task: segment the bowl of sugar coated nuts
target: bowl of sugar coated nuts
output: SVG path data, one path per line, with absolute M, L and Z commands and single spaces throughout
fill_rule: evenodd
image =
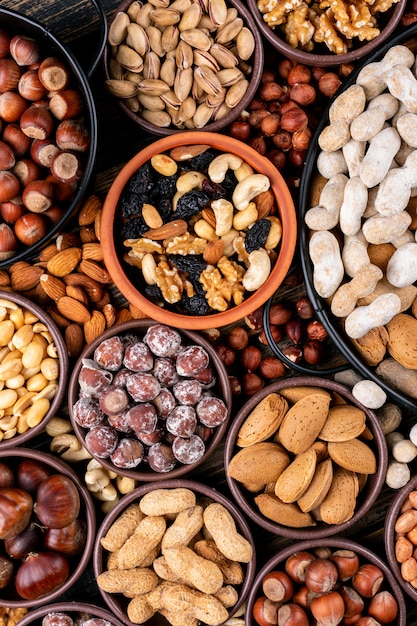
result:
M 91 604 L 71 601 L 59 602 L 36 608 L 28 613 L 20 620 L 21 626 L 122 626 L 123 622 L 119 620 L 111 613 L 102 607 Z
M 417 567 L 416 552 L 417 540 L 416 536 L 417 520 L 417 499 L 416 495 L 417 477 L 413 476 L 407 484 L 396 493 L 388 510 L 384 530 L 385 549 L 390 567 L 393 573 L 404 592 L 414 600 L 417 600 Z
M 105 86 L 108 92 L 117 99 L 121 109 L 143 129 L 155 135 L 166 135 L 188 130 L 199 129 L 217 132 L 238 117 L 253 97 L 259 83 L 263 66 L 263 47 L 261 35 L 249 10 L 240 0 L 210 0 L 204 3 L 180 3 L 168 0 L 163 7 L 143 6 L 130 0 L 123 0 L 109 23 L 108 44 L 104 53 Z
M 1 80 L 0 116 L 2 120 L 2 129 L 0 137 L 0 162 L 1 166 L 0 193 L 0 267 L 7 267 L 13 262 L 36 257 L 38 253 L 63 227 L 76 212 L 87 189 L 93 173 L 97 143 L 97 122 L 94 103 L 87 77 L 75 58 L 48 28 L 33 20 L 7 9 L 1 9 L 0 54 Z M 103 30 L 107 31 L 104 13 Z M 103 12 L 98 5 L 99 15 Z
M 230 418 L 231 393 L 226 370 L 213 347 L 206 339 L 190 331 L 181 331 L 152 320 L 133 320 L 113 327 L 87 346 L 77 361 L 70 379 L 68 401 L 70 416 L 75 432 L 91 455 L 111 471 L 142 481 L 153 481 L 181 476 L 197 467 L 207 459 L 223 439 Z
M 415 143 L 412 127 L 415 105 L 408 95 L 417 85 L 413 72 L 416 56 L 415 34 L 417 28 L 413 25 L 409 30 L 393 39 L 354 71 L 324 114 L 310 147 L 300 186 L 300 233 L 301 257 L 307 292 L 319 319 L 340 351 L 363 378 L 371 380 L 399 404 L 415 410 L 417 406 L 415 345 L 417 278 L 413 261 L 417 254 L 415 205 L 407 172 L 414 171 Z M 379 151 L 379 144 L 390 148 L 384 153 Z
M 107 268 L 116 285 L 125 297 L 148 317 L 175 327 L 197 330 L 223 326 L 241 319 L 260 306 L 274 293 L 285 277 L 293 259 L 296 243 L 297 225 L 294 204 L 285 181 L 272 163 L 246 144 L 225 135 L 203 132 L 189 132 L 162 138 L 143 149 L 127 163 L 115 179 L 104 201 L 101 226 L 101 239 Z
M 0 524 L 1 552 L 0 603 L 5 606 L 31 608 L 47 605 L 72 588 L 81 577 L 91 559 L 96 529 L 95 509 L 90 493 L 72 468 L 53 455 L 30 448 L 18 447 L 11 450 L 0 450 Z
M 224 459 L 227 482 L 234 498 L 246 515 L 264 529 L 276 534 L 295 539 L 316 539 L 337 534 L 352 526 L 370 510 L 384 485 L 388 456 L 385 438 L 373 412 L 361 405 L 344 385 L 319 377 L 301 376 L 275 382 L 265 387 L 246 402 L 235 418 L 227 434 Z
M 127 625 L 145 623 L 155 626 L 170 624 L 181 626 L 185 623 L 217 625 L 241 613 L 255 574 L 255 547 L 249 526 L 243 515 L 231 501 L 217 490 L 196 481 L 176 479 L 142 485 L 124 497 L 106 517 L 98 531 L 93 554 L 93 567 L 100 593 L 113 614 Z
M 248 598 L 245 621 L 248 626 L 263 626 L 267 624 L 292 623 L 305 626 L 312 623 L 325 624 L 389 624 L 393 626 L 403 626 L 407 623 L 404 597 L 401 589 L 388 566 L 380 557 L 369 549 L 354 541 L 345 538 L 331 537 L 324 542 L 319 539 L 295 543 L 276 554 L 258 572 Z
M 365 1 L 351 4 L 342 1 L 331 7 L 327 4 L 318 6 L 303 2 L 286 5 L 282 2 L 268 2 L 268 0 L 248 0 L 248 6 L 263 37 L 284 56 L 298 63 L 319 67 L 336 66 L 347 63 L 353 63 L 372 53 L 390 38 L 399 24 L 407 4 L 406 0 L 389 0 L 371 5 Z
M 21 294 L 0 290 L 0 308 L 1 312 L 0 331 L 0 380 L 2 388 L 0 392 L 0 450 L 13 448 L 27 442 L 44 431 L 46 425 L 60 407 L 65 396 L 68 376 L 68 354 L 61 332 L 55 323 L 42 308 Z M 34 270 L 35 274 L 38 268 L 31 266 L 19 270 L 16 265 L 16 271 Z

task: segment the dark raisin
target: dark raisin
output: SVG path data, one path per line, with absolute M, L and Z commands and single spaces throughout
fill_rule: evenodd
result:
M 209 196 L 202 191 L 192 190 L 181 196 L 178 201 L 175 213 L 176 219 L 187 219 L 200 212 L 203 208 L 207 206 L 210 200 Z
M 158 201 L 162 198 L 172 198 L 176 191 L 176 182 L 178 178 L 178 173 L 171 176 L 164 176 L 158 177 L 150 195 L 151 202 L 154 200 Z
M 233 170 L 229 169 L 228 169 L 225 176 L 224 180 L 222 182 L 222 187 L 224 188 L 226 193 L 225 196 L 227 199 L 231 200 L 233 192 L 238 182 Z
M 194 275 L 200 275 L 203 270 L 207 267 L 207 263 L 204 260 L 202 255 L 170 255 L 169 259 L 177 268 L 181 272 L 187 272 Z
M 172 204 L 171 198 L 167 197 L 162 197 L 164 198 L 159 199 L 157 205 L 156 205 L 159 213 L 165 223 L 174 219 Z
M 153 299 L 164 301 L 164 299 L 162 293 L 160 289 L 157 285 L 146 285 L 144 290 L 147 296 Z
M 151 167 L 150 162 L 147 162 L 138 169 L 132 176 L 129 180 L 127 184 L 127 190 L 141 197 L 148 195 L 153 188 L 155 181 L 155 177 L 153 173 L 153 169 Z
M 245 247 L 247 252 L 249 253 L 260 248 L 264 246 L 268 236 L 271 226 L 270 220 L 266 219 L 262 219 L 255 222 L 253 226 L 247 231 L 245 239 Z
M 126 218 L 135 217 L 141 215 L 142 208 L 143 204 L 143 199 L 139 196 L 127 190 L 125 190 L 122 194 L 120 199 L 119 206 L 123 217 Z
M 179 304 L 187 313 L 194 315 L 206 315 L 210 313 L 210 308 L 206 299 L 204 295 L 195 295 L 191 297 L 186 296 L 185 292 L 183 292 L 182 297 Z
M 121 231 L 121 235 L 123 240 L 130 239 L 136 239 L 141 237 L 149 228 L 144 220 L 141 215 L 137 217 L 134 217 L 129 220 L 122 226 Z
M 210 179 L 207 178 L 202 181 L 202 190 L 210 196 L 210 198 L 215 199 L 224 198 L 227 193 L 225 188 L 220 184 L 212 182 Z
M 204 152 L 190 159 L 189 164 L 191 169 L 195 169 L 200 171 L 207 170 L 208 167 L 211 161 L 217 156 L 217 152 L 209 149 Z

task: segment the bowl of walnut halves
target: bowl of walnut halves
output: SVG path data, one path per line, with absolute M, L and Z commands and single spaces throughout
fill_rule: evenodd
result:
M 163 138 L 144 148 L 127 163 L 113 182 L 103 205 L 101 228 L 101 239 L 107 268 L 120 292 L 146 316 L 174 327 L 198 330 L 222 327 L 243 318 L 264 303 L 280 286 L 292 263 L 297 237 L 297 224 L 294 204 L 286 182 L 271 162 L 244 143 L 224 135 L 205 132 L 187 132 Z
M 353 3 L 337 0 L 333 2 L 312 3 L 308 0 L 299 0 L 287 3 L 281 0 L 248 0 L 248 6 L 262 35 L 282 54 L 296 62 L 312 66 L 326 67 L 353 63 L 373 52 L 381 45 L 388 40 L 399 24 L 406 7 L 406 0 L 384 0 L 373 2 L 358 0 Z
M 71 421 L 79 439 L 94 458 L 109 470 L 142 482 L 157 481 L 168 478 L 177 478 L 196 469 L 208 459 L 223 439 L 231 414 L 231 391 L 226 370 L 211 344 L 203 337 L 191 331 L 180 330 L 148 319 L 127 321 L 109 329 L 86 347 L 74 367 L 69 386 L 68 403 Z

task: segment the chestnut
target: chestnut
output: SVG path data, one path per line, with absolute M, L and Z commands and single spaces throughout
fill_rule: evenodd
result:
M 36 493 L 36 499 L 34 507 L 37 516 L 41 523 L 50 528 L 63 528 L 69 525 L 78 517 L 80 510 L 80 498 L 78 490 L 70 478 L 62 474 L 53 474 L 44 480 L 39 486 Z
M 4 462 L 0 462 L 0 488 L 8 487 L 12 487 L 14 483 L 14 476 L 13 472 L 9 466 L 5 463 Z
M 25 558 L 30 552 L 32 552 L 38 548 L 40 544 L 41 531 L 38 525 L 31 523 L 20 533 L 4 540 L 4 547 L 7 553 L 11 558 L 20 560 Z
M 50 593 L 62 585 L 68 578 L 70 571 L 69 564 L 66 557 L 56 552 L 48 551 L 49 552 L 30 553 L 27 558 L 19 567 L 16 574 L 16 579 L 15 583 L 17 592 L 23 599 L 28 600 L 36 599 L 46 594 Z
M 0 539 L 6 539 L 18 534 L 24 530 L 28 524 L 32 513 L 33 501 L 31 496 L 25 490 L 15 487 L 5 488 L 0 490 Z
M 0 589 L 4 589 L 8 585 L 12 578 L 13 572 L 13 563 L 6 557 L 0 554 Z
M 35 459 L 25 459 L 19 463 L 16 472 L 16 480 L 17 486 L 33 494 L 44 479 L 48 478 L 51 474 L 51 470 L 47 465 Z
M 84 522 L 77 518 L 70 524 L 62 528 L 49 528 L 45 531 L 44 538 L 44 547 L 48 550 L 53 550 L 67 556 L 73 556 L 82 552 L 84 548 L 86 540 L 86 526 Z

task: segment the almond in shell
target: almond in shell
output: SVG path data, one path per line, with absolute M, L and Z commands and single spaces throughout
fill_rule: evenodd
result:
M 319 507 L 319 516 L 322 521 L 328 524 L 340 524 L 350 520 L 354 513 L 356 504 L 356 499 L 358 492 L 358 479 L 355 473 L 340 467 L 335 470 L 330 488 L 326 496 Z
M 292 405 L 294 404 L 306 396 L 313 394 L 321 393 L 328 396 L 328 392 L 324 389 L 318 387 L 298 385 L 293 387 L 288 387 L 280 390 L 280 394 Z
M 331 459 L 329 458 L 317 465 L 313 478 L 305 492 L 298 498 L 297 503 L 300 508 L 303 512 L 309 512 L 317 508 L 322 503 L 330 488 L 333 477 L 333 467 Z
M 255 497 L 255 501 L 261 513 L 267 518 L 277 523 L 288 527 L 297 528 L 316 526 L 316 521 L 309 512 L 304 513 L 295 503 L 283 503 L 278 497 L 273 494 L 268 493 L 264 493 Z
M 352 405 L 347 405 L 340 404 L 330 408 L 326 421 L 319 435 L 320 439 L 330 442 L 341 442 L 349 440 L 359 436 L 364 431 L 366 423 L 366 416 L 363 410 Z
M 271 482 L 276 482 L 284 469 L 288 466 L 290 461 L 289 456 L 280 445 L 270 442 L 258 442 L 251 446 L 241 449 L 237 454 L 232 457 L 227 469 L 227 475 L 242 483 L 264 485 Z
M 314 442 L 322 429 L 327 418 L 331 398 L 330 394 L 316 393 L 311 393 L 300 400 L 289 409 L 281 423 L 279 430 L 279 439 L 283 446 L 289 451 L 296 455 L 301 454 L 308 450 Z
M 392 320 L 385 325 L 388 333 L 388 350 L 391 356 L 404 367 L 415 370 L 417 369 L 417 319 L 410 315 L 401 313 L 394 316 Z
M 359 439 L 355 438 L 348 441 L 342 442 L 328 442 L 328 451 L 329 455 L 336 464 L 350 471 L 365 474 L 375 474 L 377 467 L 376 458 L 374 453 L 368 445 Z
M 281 500 L 286 503 L 296 502 L 306 490 L 312 481 L 316 467 L 316 452 L 311 448 L 296 457 L 281 474 L 275 484 L 275 495 Z
M 288 409 L 288 403 L 279 393 L 270 393 L 261 400 L 244 421 L 237 434 L 236 444 L 240 447 L 246 447 L 267 439 L 276 432 L 284 417 Z

